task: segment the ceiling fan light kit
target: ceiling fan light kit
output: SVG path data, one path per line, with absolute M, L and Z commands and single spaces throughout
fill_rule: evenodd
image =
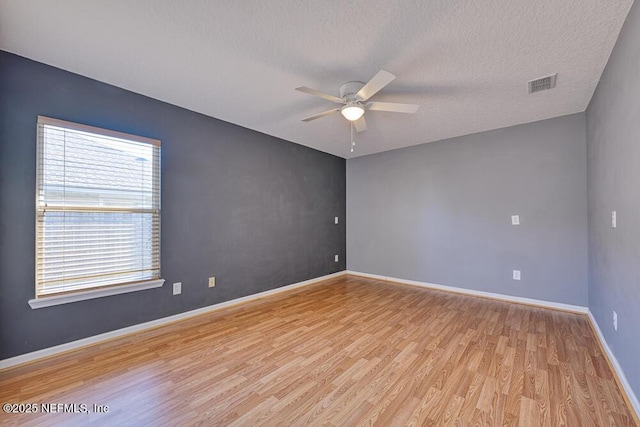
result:
M 364 108 L 356 103 L 352 104 L 348 104 L 341 108 L 341 113 L 347 120 L 351 121 L 355 121 L 359 119 L 363 116 L 365 111 Z

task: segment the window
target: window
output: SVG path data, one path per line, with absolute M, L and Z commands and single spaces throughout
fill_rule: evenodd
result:
M 36 299 L 46 297 L 138 283 L 159 279 L 160 271 L 160 141 L 43 117 L 38 117 L 37 193 L 36 198 Z

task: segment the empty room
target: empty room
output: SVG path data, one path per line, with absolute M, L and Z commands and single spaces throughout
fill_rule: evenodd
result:
M 640 426 L 640 6 L 631 0 L 349 1 L 0 0 L 0 425 L 263 426 L 313 425 Z

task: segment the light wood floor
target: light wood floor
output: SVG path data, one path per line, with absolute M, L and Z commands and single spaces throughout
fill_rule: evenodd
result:
M 0 415 L 0 423 L 28 425 L 240 425 L 427 425 L 636 426 L 585 316 L 392 284 L 350 276 L 231 308 L 0 372 L 0 403 L 77 403 L 109 405 L 107 414 L 60 414 Z

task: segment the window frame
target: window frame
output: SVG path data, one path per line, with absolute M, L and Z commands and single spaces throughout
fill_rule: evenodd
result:
M 165 283 L 161 276 L 161 158 L 161 140 L 126 133 L 42 116 L 37 116 L 36 163 L 35 237 L 35 298 L 28 301 L 32 309 L 119 294 L 160 287 Z M 40 134 L 41 128 L 47 125 L 95 135 L 99 137 L 115 138 L 128 141 L 152 145 L 157 148 L 157 159 L 153 165 L 153 192 L 157 197 L 157 208 L 154 203 L 154 210 L 157 214 L 157 230 L 154 234 L 154 238 L 157 238 L 157 248 L 152 249 L 153 254 L 157 252 L 158 272 L 157 277 L 135 281 L 130 281 L 94 286 L 88 286 L 81 288 L 62 291 L 44 295 L 39 291 L 38 272 L 38 266 L 41 261 L 38 252 L 39 237 L 38 236 L 41 205 L 39 201 L 40 193 L 43 183 L 44 170 L 41 157 L 45 142 Z

